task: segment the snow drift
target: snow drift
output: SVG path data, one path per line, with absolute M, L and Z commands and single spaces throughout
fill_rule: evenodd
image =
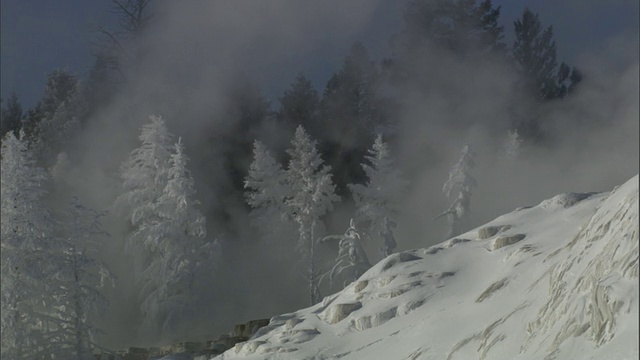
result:
M 215 359 L 449 359 L 638 359 L 639 310 L 638 259 L 638 175 L 609 193 L 561 194 L 534 207 L 522 208 L 497 218 L 486 225 L 429 248 L 393 254 L 374 266 L 356 281 L 313 307 L 275 317 L 248 341 L 237 345 Z

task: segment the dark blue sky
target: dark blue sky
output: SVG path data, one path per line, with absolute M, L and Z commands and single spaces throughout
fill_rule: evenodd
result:
M 26 107 L 33 106 L 42 93 L 47 74 L 56 68 L 64 68 L 84 79 L 92 63 L 91 54 L 92 43 L 97 35 L 92 31 L 100 24 L 108 24 L 114 21 L 110 12 L 110 0 L 85 0 L 81 1 L 63 0 L 1 0 L 1 55 L 0 59 L 1 93 L 3 98 L 15 90 Z M 512 23 L 526 6 L 539 13 L 544 24 L 554 26 L 560 59 L 572 63 L 581 54 L 599 46 L 611 36 L 625 31 L 638 33 L 638 0 L 632 0 L 528 0 L 499 0 L 493 2 L 502 6 L 501 22 L 506 26 L 507 39 L 511 43 Z M 384 56 L 387 50 L 386 45 L 390 34 L 397 30 L 401 23 L 401 1 L 384 1 L 376 13 L 362 40 L 377 57 Z M 327 69 L 322 61 L 315 61 L 312 66 L 320 75 L 309 74 L 311 78 L 322 78 L 334 69 Z M 335 58 L 337 54 L 327 54 L 328 58 Z

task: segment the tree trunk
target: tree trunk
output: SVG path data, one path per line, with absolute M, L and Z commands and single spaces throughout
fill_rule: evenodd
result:
M 314 237 L 315 227 L 315 221 L 312 221 L 311 225 L 310 234 L 310 242 L 308 277 L 309 285 L 310 301 L 310 305 L 312 306 L 319 302 L 320 295 L 319 291 L 316 277 L 315 260 L 315 241 Z

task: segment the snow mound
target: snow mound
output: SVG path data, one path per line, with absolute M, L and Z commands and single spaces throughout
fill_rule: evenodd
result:
M 331 306 L 324 312 L 319 317 L 330 324 L 334 324 L 344 319 L 355 310 L 360 309 L 363 305 L 358 301 L 353 302 L 336 304 Z
M 501 236 L 495 239 L 493 243 L 493 250 L 496 250 L 506 246 L 512 245 L 524 239 L 527 236 L 524 234 L 516 234 L 512 235 L 507 235 Z
M 596 193 L 562 193 L 544 201 L 540 203 L 540 207 L 547 209 L 552 209 L 567 208 L 572 206 L 579 202 L 585 200 Z
M 499 226 L 489 226 L 481 227 L 478 231 L 478 239 L 481 240 L 493 237 L 494 236 L 511 228 L 511 225 L 503 225 Z
M 521 360 L 598 359 L 620 360 L 638 358 L 639 311 L 638 218 L 638 176 L 609 193 L 591 194 L 561 194 L 538 205 L 504 215 L 482 227 L 432 247 L 394 254 L 381 261 L 342 291 L 327 297 L 316 306 L 272 318 L 270 324 L 245 343 L 240 344 L 215 359 L 409 359 L 416 360 L 517 359 Z M 504 243 L 497 251 L 493 250 L 497 242 Z

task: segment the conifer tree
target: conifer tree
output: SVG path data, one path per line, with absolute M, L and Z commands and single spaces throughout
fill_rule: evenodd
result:
M 285 199 L 289 193 L 284 170 L 271 154 L 264 144 L 256 140 L 254 144 L 254 159 L 250 166 L 248 175 L 245 180 L 245 199 L 252 209 L 250 215 L 252 223 L 256 228 L 262 230 L 263 235 L 267 241 L 275 241 L 284 238 L 291 234 L 292 225 L 285 206 Z
M 199 203 L 195 198 L 196 193 L 194 183 L 187 166 L 188 158 L 184 152 L 184 148 L 180 138 L 174 148 L 166 174 L 166 183 L 160 196 L 151 203 L 147 217 L 140 219 L 140 226 L 133 236 L 143 243 L 150 259 L 142 272 L 141 307 L 144 318 L 142 328 L 144 333 L 167 337 L 174 337 L 186 329 L 188 322 L 194 320 L 190 311 L 196 301 L 198 289 L 205 286 L 202 280 L 211 274 L 218 251 L 217 244 L 206 242 L 206 226 L 205 219 L 198 208 Z
M 234 84 L 229 93 L 225 113 L 226 119 L 229 125 L 216 134 L 216 137 L 212 139 L 223 153 L 224 167 L 231 181 L 231 189 L 241 201 L 244 191 L 244 180 L 247 175 L 248 165 L 251 161 L 253 143 L 255 139 L 262 137 L 260 131 L 266 119 L 270 118 L 271 114 L 269 102 L 256 85 L 248 79 L 240 76 Z
M 501 150 L 501 155 L 506 158 L 513 160 L 517 159 L 520 154 L 522 141 L 516 128 L 515 130 L 509 130 L 506 137 L 503 142 Z
M 324 141 L 321 147 L 321 151 L 327 162 L 333 169 L 335 181 L 340 194 L 346 194 L 346 184 L 350 182 L 362 182 L 365 176 L 357 162 L 365 155 L 367 146 L 373 141 L 376 131 L 387 125 L 386 120 L 387 100 L 379 95 L 380 75 L 375 63 L 362 43 L 356 42 L 351 48 L 344 60 L 341 69 L 330 78 L 325 88 L 320 106 L 320 115 L 321 127 L 318 135 Z
M 154 236 L 158 231 L 156 224 L 161 224 L 162 220 L 157 210 L 158 199 L 162 196 L 168 181 L 168 172 L 174 147 L 174 136 L 169 131 L 163 119 L 157 116 L 150 116 L 150 122 L 143 126 L 139 137 L 141 145 L 132 151 L 121 167 L 122 193 L 115 201 L 114 208 L 127 224 L 128 229 L 125 234 L 125 249 L 132 264 L 132 275 L 138 291 L 138 300 L 141 305 L 149 293 L 156 288 L 157 279 L 150 279 L 147 273 L 149 268 L 153 262 L 159 239 Z M 159 326 L 149 330 L 150 336 L 158 336 Z
M 54 304 L 48 279 L 55 261 L 51 256 L 60 250 L 60 244 L 54 236 L 55 224 L 49 211 L 43 202 L 46 192 L 45 186 L 48 176 L 42 168 L 37 167 L 33 156 L 24 141 L 18 140 L 13 133 L 9 131 L 2 142 L 1 187 L 2 206 L 1 211 L 1 274 L 2 278 L 0 293 L 1 298 L 0 325 L 2 343 L 0 347 L 2 358 L 13 359 L 43 359 L 50 350 L 44 325 L 47 321 L 46 309 Z
M 476 180 L 472 177 L 471 172 L 475 165 L 475 154 L 471 149 L 469 145 L 465 145 L 461 152 L 461 156 L 457 163 L 453 166 L 449 174 L 449 178 L 445 183 L 442 190 L 447 197 L 456 196 L 449 209 L 436 217 L 436 219 L 443 216 L 447 216 L 449 223 L 448 239 L 467 230 L 470 211 L 471 189 L 477 186 Z
M 318 134 L 318 125 L 319 98 L 318 94 L 310 80 L 300 73 L 296 77 L 290 88 L 279 99 L 280 105 L 280 109 L 277 114 L 278 119 L 284 123 L 284 125 L 292 129 L 300 125 L 304 126 L 307 129 L 313 134 Z
M 50 278 L 56 306 L 51 307 L 49 315 L 50 329 L 47 334 L 48 341 L 53 347 L 52 351 L 59 358 L 90 360 L 94 358 L 93 351 L 96 347 L 95 337 L 100 331 L 97 320 L 105 313 L 109 303 L 103 292 L 104 288 L 115 279 L 105 264 L 95 258 L 98 250 L 98 237 L 109 235 L 101 229 L 100 220 L 105 214 L 86 207 L 79 203 L 78 199 L 74 198 L 67 212 L 63 222 L 66 239 L 66 246 L 58 257 L 59 261 L 56 265 L 56 276 Z
M 538 16 L 526 7 L 521 18 L 514 21 L 515 35 L 516 39 L 513 44 L 513 57 L 516 62 L 517 67 L 524 79 L 525 87 L 532 92 L 536 99 L 545 100 L 564 97 L 568 92 L 569 87 L 575 86 L 581 76 L 578 70 L 572 69 L 564 63 L 557 64 L 556 45 L 554 38 L 552 25 L 544 29 Z
M 133 150 L 128 158 L 121 167 L 121 176 L 123 183 L 123 194 L 118 197 L 115 204 L 117 209 L 124 213 L 131 225 L 135 228 L 139 226 L 141 219 L 148 218 L 151 204 L 160 197 L 167 181 L 167 171 L 173 147 L 173 136 L 167 128 L 164 120 L 157 116 L 150 116 L 150 123 L 143 126 L 140 137 L 141 146 Z
M 401 85 L 409 85 L 424 90 L 439 86 L 439 84 L 432 84 L 434 75 L 448 65 L 442 61 L 448 59 L 443 54 L 465 59 L 484 59 L 487 55 L 504 54 L 505 45 L 502 41 L 504 34 L 504 27 L 499 24 L 500 6 L 494 7 L 491 0 L 412 0 L 407 3 L 404 12 L 404 28 L 392 37 L 390 44 L 394 55 L 384 62 L 393 83 Z M 424 66 L 428 62 L 430 66 Z
M 74 115 L 80 112 L 75 109 L 81 97 L 79 93 L 80 88 L 78 79 L 64 70 L 60 69 L 56 69 L 48 75 L 43 98 L 38 102 L 34 108 L 29 110 L 23 119 L 22 128 L 25 132 L 27 140 L 32 143 L 47 141 L 51 133 L 47 133 L 50 127 L 57 127 L 50 124 L 41 124 L 47 119 L 50 123 L 55 116 L 56 112 L 61 112 L 56 122 L 64 124 Z M 59 109 L 62 105 L 66 109 Z
M 5 135 L 10 131 L 14 133 L 14 135 L 18 136 L 20 131 L 22 116 L 23 118 L 23 109 L 21 105 L 15 92 L 12 92 L 8 99 L 2 99 L 6 100 L 6 104 L 3 104 L 0 114 L 0 138 L 4 139 Z
M 335 193 L 335 186 L 331 180 L 330 167 L 324 165 L 316 147 L 316 142 L 309 137 L 303 127 L 299 126 L 296 131 L 290 148 L 287 152 L 291 157 L 286 172 L 287 176 L 286 180 L 290 191 L 285 203 L 291 216 L 298 225 L 299 238 L 297 250 L 306 260 L 308 264 L 306 274 L 309 287 L 309 293 L 311 306 L 320 300 L 319 283 L 319 277 L 320 271 L 317 264 L 316 246 L 319 238 L 324 230 L 324 226 L 321 217 L 333 209 L 333 203 L 340 199 Z
M 397 245 L 394 234 L 393 230 L 396 226 L 396 223 L 387 217 L 384 217 L 382 224 L 381 229 L 378 234 L 383 240 L 383 244 L 380 251 L 381 258 L 385 258 L 392 254 Z
M 356 206 L 356 222 L 363 227 L 369 238 L 376 238 L 380 236 L 384 246 L 383 256 L 387 256 L 390 249 L 389 244 L 385 245 L 392 229 L 384 223 L 384 219 L 393 222 L 398 210 L 398 204 L 402 199 L 406 191 L 407 183 L 403 178 L 401 172 L 394 166 L 388 146 L 382 139 L 383 135 L 379 134 L 365 158 L 366 162 L 360 164 L 367 176 L 366 184 L 349 184 Z M 383 232 L 387 235 L 382 236 Z
M 479 2 L 475 0 L 438 0 L 432 1 L 414 0 L 408 3 L 405 13 L 406 36 L 416 45 L 427 42 L 431 44 L 459 54 L 501 49 L 505 46 L 501 41 L 503 37 L 503 27 L 498 24 L 500 12 L 500 6 L 494 8 L 491 0 L 483 0 Z

